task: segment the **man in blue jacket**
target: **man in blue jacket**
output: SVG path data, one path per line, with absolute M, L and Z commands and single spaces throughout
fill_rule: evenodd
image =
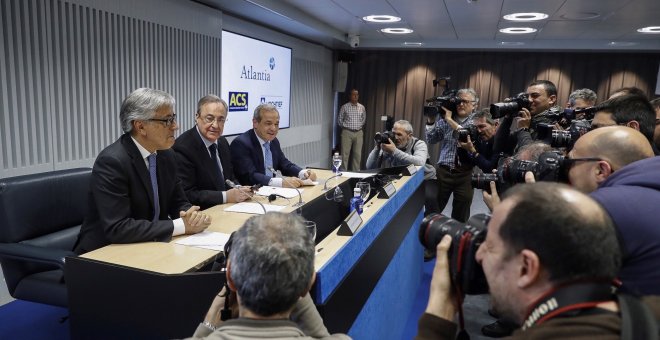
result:
M 604 207 L 616 225 L 623 251 L 623 263 L 619 278 L 622 282 L 622 290 L 645 295 L 660 294 L 660 235 L 660 226 L 657 213 L 660 200 L 660 157 L 654 157 L 653 151 L 646 137 L 634 129 L 623 126 L 613 126 L 596 129 L 579 138 L 568 157 L 570 166 L 568 173 L 571 185 L 583 192 L 588 193 Z
M 240 135 L 231 143 L 230 147 L 232 162 L 235 174 L 241 184 L 248 185 L 257 184 L 284 187 L 299 187 L 303 185 L 303 180 L 307 179 L 316 180 L 316 174 L 310 170 L 305 170 L 288 160 L 281 149 L 277 136 L 279 129 L 279 113 L 274 105 L 268 104 L 261 104 L 255 109 L 253 119 L 253 128 Z M 277 177 L 272 170 L 280 171 L 285 178 Z

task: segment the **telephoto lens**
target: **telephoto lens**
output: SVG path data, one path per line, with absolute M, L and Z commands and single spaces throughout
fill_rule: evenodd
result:
M 451 235 L 452 241 L 448 254 L 450 276 L 453 286 L 460 289 L 460 293 L 474 295 L 488 293 L 488 285 L 482 267 L 476 260 L 476 252 L 487 236 L 487 226 L 490 216 L 486 214 L 479 214 L 472 216 L 465 224 L 440 214 L 430 214 L 424 218 L 420 226 L 419 235 L 420 242 L 428 251 L 435 252 L 437 245 L 445 235 Z

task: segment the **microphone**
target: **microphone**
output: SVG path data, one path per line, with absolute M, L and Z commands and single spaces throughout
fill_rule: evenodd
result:
M 328 187 L 328 183 L 334 178 L 337 178 L 342 176 L 342 175 L 341 171 L 326 180 L 324 184 L 324 187 L 322 191 L 326 193 L 325 196 L 327 200 L 331 200 L 337 202 L 341 202 L 343 199 L 343 192 L 341 188 L 337 185 L 334 190 L 332 195 L 328 196 L 329 191 Z
M 292 207 L 297 208 L 298 208 L 305 204 L 306 203 L 302 200 L 302 196 L 300 190 L 289 182 L 284 176 L 279 177 L 297 191 L 299 198 L 299 202 L 293 205 Z M 269 172 L 270 170 L 277 178 L 277 171 L 272 167 L 268 167 Z
M 250 197 L 252 197 L 252 195 L 243 190 L 240 186 L 237 185 L 229 179 L 225 179 L 225 184 L 231 188 L 236 189 L 249 196 Z M 264 205 L 260 202 L 255 199 L 253 199 L 254 202 L 258 204 L 263 209 L 263 213 L 265 214 L 268 212 L 267 211 Z

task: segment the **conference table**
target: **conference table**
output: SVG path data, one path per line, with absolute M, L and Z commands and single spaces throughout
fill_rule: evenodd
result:
M 288 199 L 279 198 L 269 203 L 265 197 L 254 197 L 261 202 L 283 206 L 282 212 L 301 214 L 304 219 L 317 222 L 315 267 L 317 278 L 310 293 L 330 332 L 347 333 L 357 339 L 386 339 L 402 332 L 422 275 L 422 249 L 417 236 L 417 230 L 423 216 L 424 192 L 422 170 L 392 177 L 388 191 L 381 187 L 383 175 L 366 179 L 333 177 L 328 184 L 329 192 L 323 190 L 325 181 L 334 176 L 330 170 L 316 169 L 319 185 L 303 187 L 300 196 Z M 222 288 L 223 273 L 209 270 L 219 251 L 183 245 L 175 243 L 184 236 L 175 237 L 171 242 L 151 242 L 131 244 L 113 244 L 76 257 L 66 258 L 65 275 L 69 297 L 69 307 L 72 338 L 175 338 L 191 336 L 198 324 L 203 318 L 213 298 Z M 213 219 L 207 230 L 229 234 L 239 228 L 252 214 L 224 211 L 233 204 L 221 204 L 205 210 Z M 372 191 L 360 216 L 361 222 L 355 231 L 347 233 L 348 227 L 339 228 L 349 214 L 348 206 L 356 181 L 371 181 Z M 344 198 L 338 202 L 328 198 L 336 186 L 342 189 Z M 300 200 L 306 203 L 300 208 L 292 207 Z

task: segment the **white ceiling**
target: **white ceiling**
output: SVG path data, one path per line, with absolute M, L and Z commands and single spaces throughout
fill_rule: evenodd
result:
M 660 26 L 660 0 L 279 0 L 195 0 L 230 14 L 333 49 L 349 49 L 347 35 L 359 35 L 359 49 L 392 49 L 519 50 L 584 51 L 660 51 L 660 34 L 645 34 L 636 32 L 638 28 L 649 26 Z M 549 18 L 535 22 L 513 22 L 502 19 L 504 15 L 516 12 L 540 12 L 548 14 Z M 394 15 L 402 18 L 401 22 L 388 24 L 364 22 L 361 17 L 375 15 Z M 538 29 L 537 33 L 515 35 L 499 33 L 499 29 L 507 27 L 532 27 Z M 380 29 L 386 27 L 403 27 L 413 29 L 415 33 L 404 35 L 381 34 Z M 403 42 L 423 42 L 422 47 L 404 47 Z M 611 45 L 615 42 L 623 45 Z

